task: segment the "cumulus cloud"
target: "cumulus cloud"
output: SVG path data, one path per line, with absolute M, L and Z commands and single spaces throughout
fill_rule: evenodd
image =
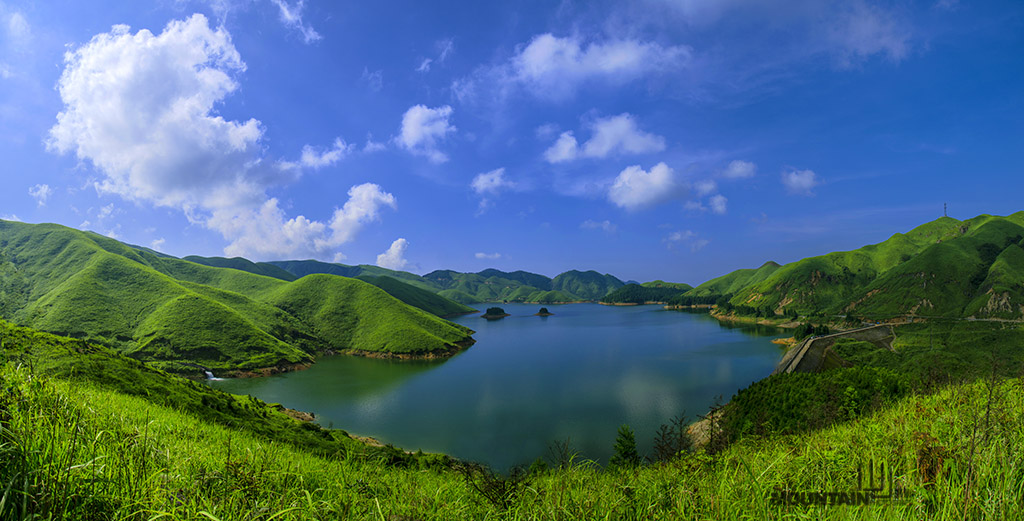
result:
M 516 185 L 504 177 L 505 168 L 500 168 L 487 172 L 476 175 L 470 185 L 476 193 L 481 195 L 488 194 L 496 194 L 505 189 L 514 187 Z
M 232 241 L 225 249 L 227 256 L 242 256 L 253 255 L 263 258 L 280 258 L 300 256 L 322 257 L 338 247 L 354 239 L 365 224 L 378 220 L 383 208 L 396 208 L 396 201 L 393 195 L 385 192 L 377 184 L 366 183 L 352 187 L 348 192 L 349 200 L 340 208 L 335 210 L 331 218 L 326 223 L 308 219 L 301 215 L 288 219 L 275 197 L 256 208 L 239 211 L 234 209 L 216 210 L 210 219 L 210 226 L 218 230 Z
M 479 252 L 475 254 L 475 259 L 486 260 L 495 260 L 501 258 L 502 255 L 499 253 L 485 253 Z
M 461 102 L 488 95 L 500 100 L 512 93 L 523 90 L 539 98 L 551 101 L 562 100 L 573 96 L 580 87 L 587 84 L 621 85 L 647 77 L 678 70 L 690 61 L 691 49 L 683 46 L 664 46 L 655 42 L 632 39 L 612 39 L 588 42 L 577 36 L 559 37 L 546 33 L 535 36 L 528 43 L 517 46 L 515 53 L 507 62 L 481 67 L 468 76 L 454 80 L 450 89 Z
M 15 214 L 4 214 L 0 215 L 0 220 L 13 221 L 18 222 L 22 222 L 22 220 Z
M 547 33 L 536 36 L 511 59 L 510 68 L 511 77 L 539 97 L 561 99 L 573 94 L 580 85 L 588 81 L 599 80 L 619 84 L 634 80 L 648 74 L 674 69 L 686 63 L 690 55 L 689 48 L 677 46 L 664 47 L 654 42 L 645 42 L 632 39 L 585 43 L 577 36 L 559 37 Z
M 683 231 L 674 231 L 668 234 L 662 241 L 670 251 L 680 245 L 688 245 L 691 252 L 697 252 L 711 242 L 710 241 L 699 237 L 696 233 L 690 230 Z
M 854 1 L 848 3 L 838 14 L 829 32 L 829 38 L 838 49 L 841 65 L 850 65 L 877 54 L 883 55 L 893 62 L 899 62 L 907 56 L 910 48 L 911 31 L 908 26 L 899 21 L 893 11 L 861 1 Z
M 47 184 L 36 184 L 28 189 L 28 194 L 35 199 L 36 199 L 38 206 L 45 206 L 47 200 L 52 194 L 52 188 Z
M 709 198 L 709 206 L 714 213 L 719 214 L 725 214 L 727 211 L 727 198 L 721 194 L 717 194 Z
M 812 189 L 820 183 L 815 173 L 811 170 L 801 170 L 791 169 L 781 173 L 781 179 L 788 192 L 792 194 L 811 196 L 813 193 Z
M 649 171 L 645 171 L 638 165 L 628 167 L 619 174 L 608 192 L 608 199 L 618 206 L 632 211 L 657 205 L 682 195 L 686 192 L 686 185 L 677 178 L 675 171 L 662 162 L 652 167 Z
M 159 238 L 151 241 L 150 245 L 151 249 L 161 252 L 163 251 L 162 248 L 166 241 L 165 238 Z
M 397 238 L 386 251 L 378 255 L 376 263 L 378 267 L 394 270 L 400 270 L 404 268 L 408 265 L 408 261 L 404 257 L 406 251 L 409 243 L 405 238 Z
M 592 158 L 603 158 L 611 155 L 648 153 L 665 150 L 665 141 L 663 137 L 642 131 L 638 127 L 633 116 L 627 113 L 620 115 L 597 119 L 589 125 L 593 136 L 580 147 L 572 132 L 563 132 L 558 139 L 545 153 L 545 159 L 551 163 L 564 162 L 583 157 Z
M 453 111 L 451 107 L 447 105 L 435 108 L 429 108 L 424 105 L 415 105 L 407 110 L 403 116 L 400 134 L 396 139 L 398 145 L 414 154 L 424 156 L 434 163 L 442 163 L 448 160 L 447 155 L 437 149 L 438 144 L 450 134 L 455 132 L 456 128 L 449 121 Z
M 616 225 L 608 220 L 600 221 L 601 222 L 588 219 L 581 223 L 580 227 L 583 229 L 593 230 L 600 229 L 607 233 L 614 234 L 617 230 L 617 225 Z
M 49 134 L 48 149 L 60 153 L 74 153 L 80 159 L 90 161 L 103 176 L 95 185 L 98 191 L 118 195 L 128 200 L 181 209 L 191 222 L 206 225 L 231 241 L 225 252 L 232 255 L 258 255 L 280 257 L 299 255 L 325 256 L 331 249 L 351 239 L 365 222 L 376 218 L 379 206 L 395 206 L 394 197 L 372 184 L 357 185 L 349 191 L 350 200 L 325 224 L 302 217 L 287 218 L 275 199 L 267 199 L 267 188 L 295 180 L 296 172 L 263 159 L 263 125 L 253 118 L 243 122 L 225 119 L 217 113 L 217 105 L 239 87 L 233 76 L 246 69 L 225 28 L 211 29 L 206 18 L 198 13 L 185 20 L 170 22 L 159 36 L 144 29 L 132 35 L 128 27 L 120 24 L 65 55 L 66 67 L 57 85 L 64 106 Z M 344 154 L 340 151 L 319 154 L 311 150 L 306 162 L 323 165 Z
M 294 162 L 288 161 L 283 161 L 279 162 L 279 167 L 287 170 L 292 169 L 308 168 L 317 169 L 332 165 L 351 154 L 355 149 L 355 144 L 346 143 L 342 138 L 338 137 L 330 148 L 321 151 L 308 144 L 304 146 L 299 160 Z
M 304 42 L 308 44 L 322 39 L 321 35 L 310 26 L 303 21 L 304 0 L 297 0 L 294 4 L 290 4 L 284 0 L 271 0 L 279 9 L 280 20 L 285 26 L 298 31 L 303 35 Z
M 694 183 L 694 190 L 697 196 L 700 197 L 713 193 L 718 189 L 717 184 L 712 180 L 702 180 Z
M 516 187 L 515 183 L 505 178 L 505 168 L 499 168 L 489 172 L 477 174 L 471 182 L 471 187 L 477 195 L 482 196 L 479 204 L 478 215 L 484 212 L 490 204 L 490 197 L 498 195 L 501 191 Z
M 721 176 L 728 179 L 741 179 L 753 177 L 756 173 L 756 166 L 754 163 L 742 160 L 732 160 L 729 164 L 721 173 Z

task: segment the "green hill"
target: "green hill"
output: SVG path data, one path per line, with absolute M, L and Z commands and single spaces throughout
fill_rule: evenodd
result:
M 563 273 L 551 279 L 543 275 L 523 271 L 505 272 L 495 269 L 488 269 L 475 273 L 464 273 L 451 270 L 437 270 L 421 276 L 407 272 L 390 270 L 368 265 L 353 266 L 309 260 L 299 261 L 274 261 L 268 264 L 281 268 L 296 277 L 322 273 L 369 280 L 386 276 L 437 294 L 449 300 L 462 304 L 499 301 L 541 303 L 570 302 L 585 300 L 596 300 L 625 284 L 612 275 L 603 275 L 593 271 L 582 272 L 574 270 Z M 239 262 L 240 269 L 246 269 Z M 258 269 L 260 262 L 252 269 Z M 403 295 L 395 294 L 401 300 Z
M 1024 314 L 1024 271 L 1021 267 L 1021 248 L 1024 244 L 1024 211 L 1005 217 L 984 215 L 964 221 L 944 217 L 916 228 L 905 234 L 896 234 L 884 242 L 855 250 L 808 258 L 779 267 L 766 265 L 757 270 L 740 270 L 707 282 L 692 290 L 688 295 L 730 295 L 727 307 L 766 314 L 850 314 L 879 318 L 907 315 L 989 318 L 1021 318 Z
M 692 289 L 684 283 L 685 289 L 678 287 L 652 286 L 644 286 L 633 284 L 629 284 L 619 288 L 600 299 L 600 302 L 611 304 L 642 304 L 650 302 L 666 303 L 675 297 L 682 295 L 688 289 Z
M 586 300 L 597 300 L 624 285 L 622 281 L 612 275 L 599 273 L 592 270 L 583 272 L 575 270 L 570 270 L 559 275 L 554 278 L 551 285 L 552 289 L 581 297 Z
M 361 267 L 346 267 L 341 265 L 322 263 L 315 261 L 288 261 L 301 263 L 293 266 L 304 266 L 309 273 L 303 274 L 323 273 L 360 279 L 377 287 L 405 303 L 441 317 L 445 317 L 474 312 L 474 309 L 450 300 L 439 295 L 435 291 L 423 288 L 423 284 L 415 285 L 409 282 L 410 277 L 405 277 L 405 282 L 390 275 L 370 275 L 371 270 L 365 270 Z M 205 265 L 219 267 L 226 267 L 289 281 L 297 280 L 298 276 L 274 264 L 268 263 L 255 263 L 242 258 L 225 259 L 217 257 L 206 257 L 190 256 L 183 259 Z M 314 271 L 313 266 L 322 265 L 325 271 L 320 272 Z M 392 273 L 405 273 L 383 270 Z
M 736 293 L 745 287 L 762 281 L 782 266 L 770 260 L 757 269 L 740 269 L 710 280 L 699 285 L 686 294 L 699 297 L 731 295 Z
M 289 282 L 236 269 L 209 267 L 130 246 L 99 235 L 50 224 L 37 225 L 0 221 L 0 311 L 2 319 L 99 343 L 170 370 L 189 370 L 181 362 L 194 363 L 223 372 L 273 367 L 284 368 L 311 362 L 314 355 L 334 351 L 411 353 L 423 356 L 450 352 L 453 346 L 468 343 L 469 330 L 415 309 L 364 281 L 331 276 Z M 310 297 L 319 299 L 314 310 Z
M 273 264 L 262 262 L 255 262 L 239 257 L 230 258 L 218 257 L 203 257 L 194 255 L 183 257 L 183 259 L 188 261 L 213 267 L 230 268 L 279 279 L 287 281 L 291 281 L 295 280 L 299 277 Z
M 656 280 L 638 284 L 644 287 L 653 288 L 670 288 L 685 292 L 694 288 L 690 285 L 685 283 L 677 283 L 667 282 L 660 280 Z

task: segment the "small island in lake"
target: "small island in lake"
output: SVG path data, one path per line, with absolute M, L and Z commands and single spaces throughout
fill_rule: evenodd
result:
M 498 307 L 489 307 L 486 311 L 481 317 L 490 320 L 495 320 L 503 318 L 509 316 L 502 308 Z
M 534 315 L 543 317 L 555 315 L 553 313 L 549 312 L 549 310 L 545 307 L 543 307 Z

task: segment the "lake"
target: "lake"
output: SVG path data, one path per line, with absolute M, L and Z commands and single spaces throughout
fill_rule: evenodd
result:
M 628 423 L 636 433 L 638 449 L 649 454 L 659 425 L 684 412 L 690 417 L 705 413 L 720 395 L 723 404 L 739 389 L 769 375 L 784 351 L 769 341 L 785 335 L 774 329 L 757 326 L 727 327 L 705 313 L 665 310 L 658 306 L 613 307 L 594 304 L 547 305 L 554 316 L 537 318 L 538 305 L 500 304 L 511 316 L 492 322 L 470 314 L 452 320 L 475 330 L 476 345 L 450 359 L 439 361 L 404 361 L 335 356 L 323 358 L 307 370 L 260 378 L 209 381 L 211 385 L 228 392 L 253 395 L 263 400 L 314 413 L 321 424 L 376 438 L 407 450 L 442 453 L 483 463 L 500 470 L 547 456 L 551 441 L 568 439 L 582 457 L 604 463 L 611 454 L 618 426 Z M 473 305 L 482 312 L 489 304 Z

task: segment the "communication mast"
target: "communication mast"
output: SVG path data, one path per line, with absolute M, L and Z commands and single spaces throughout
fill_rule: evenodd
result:
M 948 217 L 947 210 L 947 203 L 944 203 L 944 217 Z

